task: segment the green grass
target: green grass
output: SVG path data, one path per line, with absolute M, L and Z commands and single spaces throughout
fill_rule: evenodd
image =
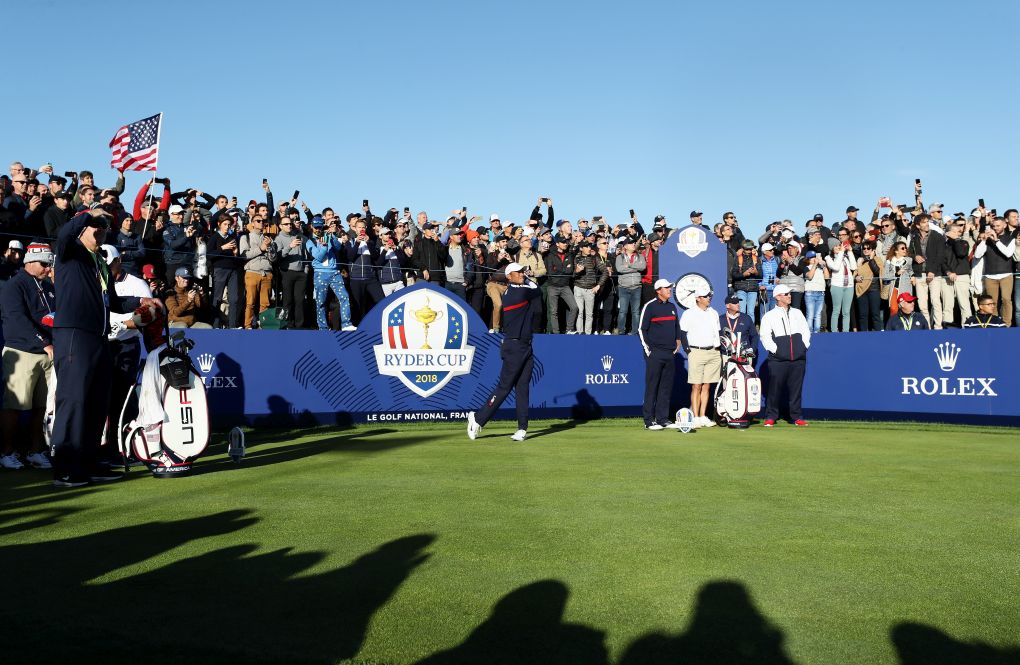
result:
M 219 444 L 188 479 L 157 480 L 136 469 L 125 483 L 55 492 L 41 472 L 0 473 L 0 662 L 5 663 L 334 663 L 607 663 L 753 662 L 840 663 L 1018 662 L 1020 655 L 1020 446 L 1015 430 L 953 426 L 819 423 L 804 431 L 787 426 L 745 431 L 645 432 L 635 419 L 584 424 L 533 422 L 528 443 L 511 443 L 511 423 L 492 423 L 473 444 L 458 425 L 429 424 L 260 434 L 239 468 L 224 458 Z

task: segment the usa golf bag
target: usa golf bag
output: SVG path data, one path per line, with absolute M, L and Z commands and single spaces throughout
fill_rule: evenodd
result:
M 204 384 L 189 355 L 194 343 L 179 332 L 173 335 L 168 343 L 161 344 L 150 350 L 135 388 L 130 391 L 121 412 L 119 425 L 121 452 L 125 455 L 131 454 L 148 465 L 155 477 L 160 478 L 185 476 L 191 472 L 193 463 L 206 449 L 210 438 L 210 424 Z M 131 422 L 123 423 L 130 399 L 137 399 L 138 415 Z
M 761 409 L 761 382 L 755 371 L 754 362 L 756 352 L 740 335 L 724 331 L 721 336 L 721 342 L 724 355 L 723 366 L 715 397 L 716 416 L 721 425 L 725 423 L 728 427 L 741 429 L 749 427 L 751 420 Z

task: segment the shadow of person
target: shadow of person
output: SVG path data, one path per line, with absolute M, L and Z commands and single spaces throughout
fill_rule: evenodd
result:
M 572 419 L 582 421 L 595 420 L 600 419 L 603 415 L 603 410 L 601 406 L 587 389 L 582 389 L 575 394 L 577 402 L 571 409 Z
M 239 363 L 225 353 L 220 352 L 215 358 L 215 373 L 205 377 L 211 424 L 218 429 L 226 429 L 245 424 L 245 376 Z
M 901 665 L 1020 665 L 1020 646 L 1002 649 L 981 643 L 968 643 L 959 641 L 933 627 L 921 624 L 906 622 L 895 625 L 890 632 L 890 638 L 896 649 Z
M 418 534 L 389 541 L 342 567 L 325 566 L 325 552 L 295 552 L 288 548 L 262 552 L 252 543 L 229 546 L 191 557 L 162 557 L 166 551 L 200 537 L 222 534 L 255 522 L 235 512 L 202 518 L 127 527 L 70 539 L 0 548 L 0 562 L 11 568 L 31 560 L 48 574 L 22 577 L 18 583 L 5 585 L 5 594 L 18 592 L 19 604 L 0 607 L 0 618 L 13 635 L 26 635 L 4 646 L 3 663 L 32 662 L 116 663 L 143 660 L 147 663 L 242 663 L 333 662 L 354 657 L 361 648 L 370 620 L 428 555 L 422 551 L 436 539 L 432 534 Z M 107 573 L 126 567 L 144 571 L 108 582 Z
M 420 661 L 417 665 L 445 665 L 485 663 L 489 665 L 527 664 L 532 665 L 568 663 L 586 665 L 600 665 L 608 662 L 604 633 L 583 625 L 562 623 L 569 591 L 561 581 L 543 579 L 510 592 L 496 603 L 489 618 L 475 629 L 462 644 L 449 650 L 436 653 Z
M 267 405 L 268 413 L 254 419 L 253 426 L 257 428 L 294 428 L 297 422 L 292 410 L 292 404 L 282 396 L 273 394 L 267 398 Z
M 714 665 L 743 664 L 788 665 L 794 663 L 784 651 L 782 632 L 773 626 L 755 608 L 745 587 L 735 581 L 714 581 L 704 585 L 699 592 L 692 618 L 685 632 L 676 636 L 653 633 L 640 637 L 629 646 L 620 661 L 620 665 L 676 665 L 683 664 Z

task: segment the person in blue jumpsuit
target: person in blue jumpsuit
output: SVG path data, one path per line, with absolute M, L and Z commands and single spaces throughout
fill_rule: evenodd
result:
M 316 305 L 316 317 L 318 330 L 328 330 L 327 311 L 328 290 L 332 289 L 339 303 L 342 331 L 353 331 L 357 329 L 352 324 L 350 302 L 340 269 L 345 253 L 342 243 L 332 231 L 324 232 L 325 220 L 317 214 L 312 221 L 313 236 L 306 241 L 306 248 L 310 255 L 313 272 L 313 295 Z
M 536 284 L 525 276 L 523 266 L 513 261 L 504 270 L 508 280 L 508 288 L 502 299 L 502 326 L 504 337 L 501 348 L 502 367 L 497 387 L 487 402 L 477 413 L 469 412 L 467 431 L 469 438 L 473 440 L 509 395 L 511 389 L 515 389 L 516 410 L 518 429 L 510 438 L 515 441 L 523 441 L 527 435 L 528 417 L 529 388 L 534 362 L 532 343 L 533 317 L 541 310 L 541 291 Z
M 158 300 L 122 297 L 117 294 L 105 259 L 98 254 L 99 246 L 103 244 L 111 217 L 106 211 L 98 208 L 80 213 L 60 228 L 54 248 L 56 296 L 53 336 L 55 374 L 57 381 L 55 415 L 52 441 L 54 485 L 58 487 L 77 487 L 93 482 L 116 480 L 123 477 L 100 465 L 100 445 L 110 397 L 112 362 L 108 338 L 109 329 L 109 312 L 129 313 L 141 306 L 161 306 Z
M 646 429 L 657 430 L 676 427 L 669 419 L 669 409 L 675 374 L 674 357 L 680 348 L 681 336 L 676 308 L 670 300 L 672 286 L 668 279 L 659 279 L 653 284 L 656 297 L 646 303 L 641 310 L 638 331 L 644 352 L 646 365 L 643 416 Z

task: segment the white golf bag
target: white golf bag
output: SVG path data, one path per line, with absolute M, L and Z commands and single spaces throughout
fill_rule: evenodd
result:
M 142 368 L 140 382 L 129 392 L 121 412 L 119 427 L 121 452 L 125 455 L 133 453 L 135 457 L 147 463 L 155 477 L 178 477 L 190 473 L 194 460 L 205 451 L 210 439 L 210 421 L 204 385 L 188 354 L 194 343 L 185 338 L 183 332 L 177 332 L 167 344 L 162 344 L 151 350 Z M 138 416 L 127 424 L 123 423 L 128 404 L 133 397 L 138 402 Z
M 715 396 L 716 417 L 721 422 L 732 428 L 747 428 L 750 424 L 751 418 L 761 410 L 761 382 L 754 369 L 755 349 L 741 339 L 741 335 L 724 331 L 721 336 L 721 340 L 724 356 L 722 372 Z

